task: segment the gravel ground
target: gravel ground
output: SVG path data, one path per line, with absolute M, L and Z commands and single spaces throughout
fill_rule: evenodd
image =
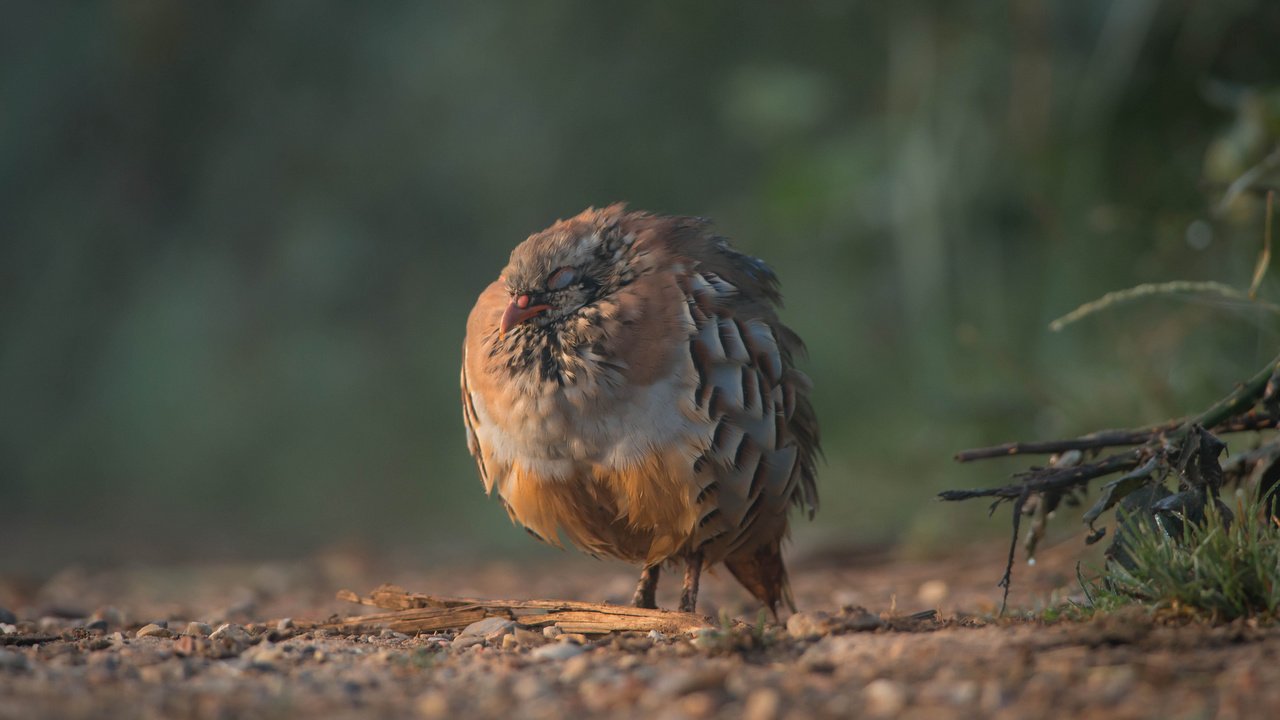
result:
M 794 583 L 802 614 L 758 629 L 748 597 L 721 576 L 704 581 L 703 609 L 713 616 L 739 616 L 749 624 L 684 638 L 637 634 L 590 637 L 534 632 L 492 620 L 459 635 L 342 635 L 298 629 L 294 623 L 361 611 L 332 598 L 341 586 L 364 591 L 384 581 L 439 595 L 624 601 L 635 584 L 630 568 L 572 557 L 550 565 L 499 564 L 394 572 L 369 559 L 337 553 L 302 563 L 150 568 L 68 569 L 46 579 L 0 577 L 0 718 L 523 717 L 807 718 L 812 717 L 1242 717 L 1269 716 L 1280 703 L 1280 632 L 1243 623 L 1221 626 L 1156 623 L 1139 611 L 1078 623 L 994 617 L 1002 547 L 980 547 L 932 561 L 907 561 L 879 553 L 823 553 L 797 559 Z M 1012 607 L 1031 611 L 1073 590 L 1077 544 L 1068 543 L 1043 553 L 1038 566 L 1018 569 Z M 677 588 L 664 587 L 660 600 L 672 601 Z

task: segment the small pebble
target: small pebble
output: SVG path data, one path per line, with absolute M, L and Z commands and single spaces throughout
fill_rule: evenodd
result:
M 526 702 L 547 695 L 549 691 L 546 683 L 542 680 L 532 675 L 526 674 L 519 677 L 512 686 L 512 692 L 517 699 Z
M 705 718 L 710 717 L 714 714 L 718 704 L 716 697 L 712 693 L 704 692 L 697 692 L 682 698 L 677 706 L 684 715 L 691 718 Z
M 193 621 L 188 623 L 182 634 L 187 636 L 198 637 L 207 637 L 212 633 L 212 628 L 207 624 L 200 622 Z
M 212 657 L 224 658 L 237 656 L 255 642 L 241 625 L 230 623 L 225 623 L 211 633 L 209 637 L 210 646 L 209 653 Z
M 225 623 L 208 635 L 211 640 L 220 640 L 224 639 L 239 644 L 248 644 L 253 640 L 244 628 L 238 624 L 230 623 Z
M 28 666 L 28 661 L 25 655 L 19 652 L 0 649 L 0 670 L 25 670 Z
M 109 627 L 109 623 L 104 619 L 97 619 L 89 622 L 85 625 L 85 629 L 92 632 L 98 632 L 105 633 Z
M 507 634 L 502 637 L 501 646 L 503 650 L 511 651 L 516 649 L 520 644 L 514 634 Z
M 831 619 L 828 613 L 817 611 L 815 612 L 799 612 L 792 615 L 787 621 L 786 626 L 788 634 L 793 638 L 803 640 L 820 638 L 831 630 Z
M 537 660 L 547 660 L 551 661 L 566 660 L 584 653 L 582 646 L 572 643 L 565 642 L 545 645 L 535 649 L 530 653 L 530 657 Z
M 17 624 L 17 617 L 13 612 L 6 608 L 0 606 L 0 624 L 13 625 Z
M 244 654 L 251 664 L 260 667 L 271 667 L 276 663 L 283 659 L 284 653 L 279 647 L 273 643 L 264 643 L 253 648 Z
M 742 720 L 776 720 L 781 706 L 781 696 L 777 691 L 771 688 L 759 688 L 754 690 L 748 695 L 744 705 Z
M 458 638 L 477 637 L 489 641 L 499 641 L 503 636 L 513 633 L 516 626 L 514 622 L 505 618 L 495 617 L 489 617 L 469 625 L 460 632 Z
M 460 650 L 477 646 L 483 645 L 485 641 L 483 637 L 474 635 L 470 636 L 460 635 L 451 642 L 451 647 L 455 649 Z
M 977 683 L 973 681 L 962 681 L 956 683 L 947 690 L 946 697 L 949 702 L 955 705 L 968 705 L 975 701 L 979 695 L 980 689 Z
M 207 639 L 201 638 L 191 635 L 183 634 L 174 645 L 174 649 L 175 653 L 181 656 L 189 656 L 197 654 L 202 649 L 202 645 L 207 646 Z
M 548 626 L 543 629 L 543 636 L 548 639 L 554 639 L 564 634 L 562 630 L 555 626 Z
M 418 697 L 414 703 L 415 710 L 419 716 L 428 720 L 450 717 L 450 708 L 447 695 L 439 690 L 428 690 Z
M 564 664 L 560 674 L 560 682 L 568 684 L 575 683 L 585 675 L 591 666 L 590 658 L 584 654 L 569 658 Z
M 150 623 L 137 630 L 135 636 L 139 638 L 146 637 L 170 637 L 172 633 L 167 628 L 155 623 Z
M 886 679 L 877 679 L 869 683 L 864 689 L 865 708 L 868 714 L 875 716 L 889 716 L 898 714 L 905 707 L 907 698 L 906 689 L 899 683 Z
M 281 633 L 287 632 L 295 628 L 295 624 L 292 618 L 286 617 L 279 620 L 276 624 L 276 630 Z

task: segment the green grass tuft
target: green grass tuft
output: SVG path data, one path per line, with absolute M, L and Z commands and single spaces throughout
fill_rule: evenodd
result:
M 1227 621 L 1243 617 L 1256 617 L 1275 620 L 1280 606 L 1280 521 L 1274 514 L 1275 504 L 1240 500 L 1234 522 L 1227 519 L 1209 502 L 1203 523 L 1184 522 L 1181 537 L 1170 538 L 1153 523 L 1132 522 L 1133 533 L 1127 538 L 1131 567 L 1110 561 L 1101 577 L 1083 586 L 1095 611 L 1106 611 L 1131 602 Z

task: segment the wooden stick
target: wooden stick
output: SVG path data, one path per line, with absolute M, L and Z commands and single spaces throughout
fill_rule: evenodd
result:
M 555 626 L 566 632 L 600 634 L 625 631 L 657 631 L 669 634 L 690 633 L 710 625 L 706 617 L 694 614 L 607 604 L 556 600 L 500 600 L 442 597 L 408 592 L 395 586 L 383 585 L 364 598 L 349 590 L 339 591 L 338 599 L 393 611 L 353 616 L 315 625 L 347 631 L 367 627 L 385 628 L 400 632 L 431 632 L 461 629 L 486 617 L 503 617 L 529 628 Z

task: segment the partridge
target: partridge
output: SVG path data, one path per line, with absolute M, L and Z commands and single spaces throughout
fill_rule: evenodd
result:
M 561 534 L 588 554 L 617 557 L 643 566 L 633 602 L 652 609 L 661 565 L 683 560 L 685 570 L 680 609 L 694 612 L 701 570 L 722 562 L 737 580 L 776 615 L 779 602 L 795 610 L 779 545 L 788 533 L 788 512 L 794 504 L 812 517 L 818 503 L 814 468 L 820 440 L 807 377 L 793 365 L 804 344 L 775 314 L 780 301 L 777 278 L 764 262 L 739 252 L 700 218 L 662 216 L 613 206 L 588 210 L 531 236 L 513 250 L 499 277 L 482 292 L 468 319 L 461 375 L 463 413 L 469 446 L 487 493 L 496 492 L 511 518 L 541 540 L 559 546 Z

